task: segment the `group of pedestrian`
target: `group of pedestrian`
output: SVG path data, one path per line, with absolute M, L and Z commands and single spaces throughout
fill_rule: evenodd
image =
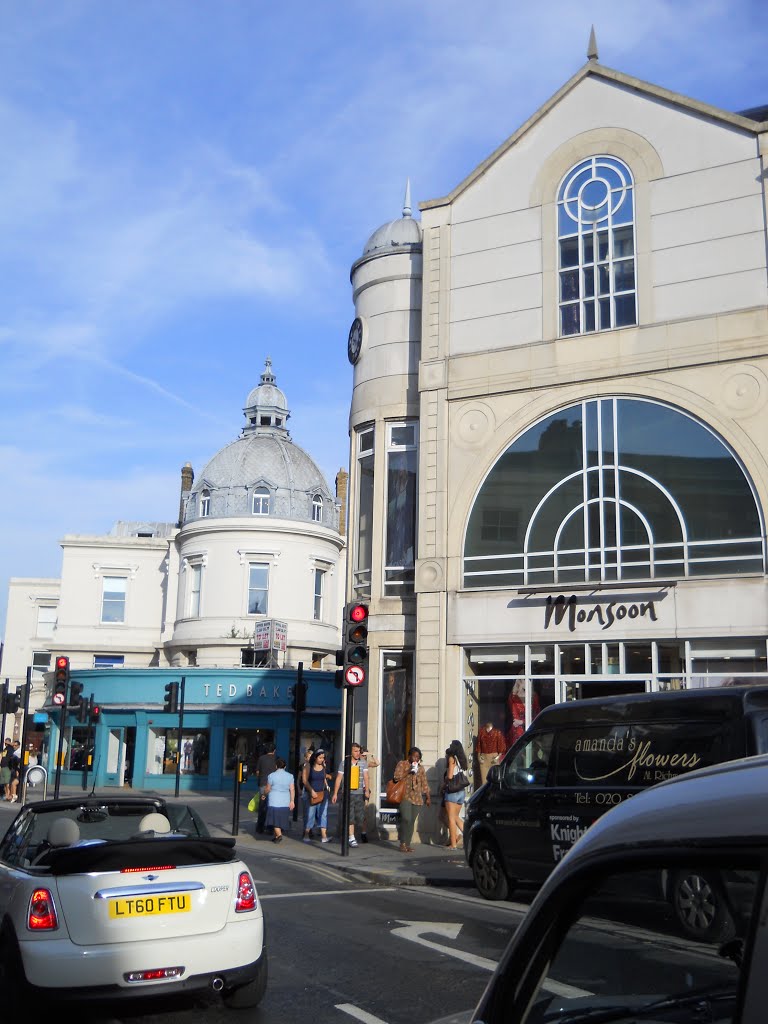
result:
M 17 791 L 21 775 L 21 757 L 20 742 L 6 738 L 0 759 L 0 784 L 3 788 L 4 798 L 7 802 L 18 802 L 18 797 Z
M 257 767 L 260 795 L 256 832 L 272 829 L 274 843 L 280 843 L 290 824 L 290 816 L 296 805 L 298 788 L 303 810 L 303 842 L 311 844 L 314 830 L 319 830 L 321 844 L 329 844 L 328 827 L 329 804 L 337 804 L 345 778 L 345 772 L 349 770 L 349 847 L 358 847 L 358 841 L 368 843 L 365 809 L 371 794 L 369 770 L 380 763 L 356 742 L 351 745 L 348 767 L 342 758 L 335 773 L 328 763 L 328 753 L 322 748 L 307 747 L 297 781 L 286 769 L 286 761 L 275 754 L 274 743 L 258 760 Z M 414 831 L 420 808 L 431 805 L 430 786 L 419 747 L 411 746 L 405 759 L 398 761 L 393 772 L 395 781 L 405 780 L 404 796 L 399 804 L 398 835 L 400 853 L 411 853 Z M 463 745 L 459 740 L 453 740 L 445 752 L 445 769 L 440 790 L 442 820 L 448 831 L 447 848 L 456 850 L 463 839 L 462 807 L 469 781 L 467 777 L 468 761 Z
M 413 853 L 411 844 L 416 822 L 421 806 L 431 806 L 431 795 L 425 767 L 422 763 L 422 751 L 414 745 L 409 750 L 406 759 L 399 761 L 395 768 L 393 777 L 396 782 L 405 780 L 404 794 L 399 804 L 398 828 L 399 850 L 403 853 Z M 441 818 L 448 830 L 448 841 L 446 845 L 449 849 L 456 849 L 463 837 L 463 822 L 461 818 L 461 809 L 465 800 L 465 790 L 469 783 L 467 776 L 468 762 L 464 748 L 459 740 L 453 740 L 445 752 L 446 765 L 440 790 L 441 804 Z
M 273 743 L 258 759 L 256 770 L 260 795 L 256 831 L 262 833 L 271 829 L 274 843 L 281 842 L 297 800 L 297 784 L 303 811 L 303 842 L 312 842 L 314 830 L 319 830 L 321 844 L 329 843 L 328 828 L 329 804 L 337 804 L 344 779 L 346 763 L 341 761 L 335 776 L 328 762 L 327 752 L 321 748 L 308 747 L 304 754 L 304 761 L 296 783 L 286 768 L 285 760 L 275 755 L 275 748 Z M 349 772 L 349 846 L 358 847 L 357 829 L 361 843 L 368 843 L 365 816 L 365 806 L 370 797 L 369 768 L 378 767 L 380 762 L 357 743 L 351 745 Z

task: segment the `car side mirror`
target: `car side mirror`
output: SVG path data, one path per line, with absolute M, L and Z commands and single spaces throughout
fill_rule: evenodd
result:
M 501 781 L 501 770 L 499 765 L 492 765 L 489 769 L 486 780 L 487 782 L 498 786 Z

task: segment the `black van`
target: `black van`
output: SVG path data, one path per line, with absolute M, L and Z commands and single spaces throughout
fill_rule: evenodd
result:
M 587 699 L 553 705 L 541 711 L 524 735 L 508 750 L 501 764 L 490 768 L 487 781 L 467 802 L 464 833 L 465 856 L 480 895 L 491 900 L 505 900 L 517 882 L 542 882 L 574 843 L 602 813 L 643 789 L 691 770 L 768 751 L 768 686 L 741 686 L 684 690 Z

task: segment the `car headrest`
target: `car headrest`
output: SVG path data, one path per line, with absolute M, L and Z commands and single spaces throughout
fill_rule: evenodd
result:
M 79 841 L 80 837 L 80 830 L 78 825 L 74 820 L 67 818 L 59 818 L 52 821 L 48 829 L 47 836 L 47 840 L 50 845 L 54 847 L 64 847 L 72 845 Z
M 169 819 L 164 815 L 158 812 L 152 812 L 145 815 L 141 820 L 139 824 L 139 832 L 152 832 L 162 834 L 170 833 L 171 829 L 171 825 Z

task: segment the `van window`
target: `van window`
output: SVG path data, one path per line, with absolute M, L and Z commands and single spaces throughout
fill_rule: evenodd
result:
M 733 756 L 726 732 L 718 722 L 680 722 L 634 723 L 630 725 L 600 724 L 562 730 L 559 735 L 555 784 L 561 786 L 597 787 L 618 786 L 646 787 L 692 770 L 723 762 Z
M 517 752 L 512 758 L 505 760 L 502 769 L 502 787 L 507 788 L 517 788 L 546 784 L 553 743 L 554 733 L 535 733 Z

